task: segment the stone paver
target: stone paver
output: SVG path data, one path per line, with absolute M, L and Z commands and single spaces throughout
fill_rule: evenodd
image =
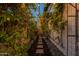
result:
M 42 49 L 36 49 L 36 53 L 39 54 L 43 54 L 44 52 L 44 50 Z
M 29 55 L 32 55 L 37 56 L 35 55 L 40 56 L 47 55 L 51 55 L 48 50 L 47 47 L 48 49 L 47 44 L 45 48 L 45 43 L 43 39 L 42 38 L 38 38 L 40 39 L 37 39 L 37 41 L 35 41 L 33 46 L 36 48 L 31 47 L 33 48 L 31 51 L 30 53 L 30 51 L 29 49 L 30 54 L 29 52 Z
M 39 42 L 36 44 L 43 45 L 43 43 L 41 42 Z
M 37 45 L 37 48 L 43 48 L 43 45 Z
M 41 40 L 37 40 L 41 42 L 43 41 Z
M 37 43 L 37 44 L 36 48 L 37 46 L 36 50 L 36 54 L 44 54 L 44 51 L 42 39 L 39 39 Z

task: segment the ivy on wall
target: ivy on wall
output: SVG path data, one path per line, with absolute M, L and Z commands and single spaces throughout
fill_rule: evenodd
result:
M 58 4 L 57 3 L 53 5 L 54 12 L 53 13 L 51 18 L 52 20 L 53 29 L 57 31 L 62 30 L 66 29 L 65 28 L 66 23 L 68 22 L 62 19 L 62 15 L 64 8 L 64 4 L 60 3 L 61 4 Z

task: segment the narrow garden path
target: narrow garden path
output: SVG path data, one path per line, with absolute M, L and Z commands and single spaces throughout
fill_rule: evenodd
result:
M 37 56 L 43 56 L 47 55 L 48 56 L 49 55 L 50 57 L 51 54 L 46 44 L 46 43 L 42 37 L 40 37 L 40 38 L 34 41 L 31 47 L 28 52 L 28 55 Z
M 53 44 L 53 46 L 52 45 L 53 49 L 52 50 L 53 50 L 53 52 L 50 52 L 50 50 L 49 50 L 50 48 L 48 48 L 47 42 L 45 41 L 45 38 L 41 37 L 39 39 L 36 39 L 33 43 L 28 51 L 28 54 L 29 56 L 63 56 L 63 54 L 58 50 L 58 48 L 56 48 L 56 46 Z M 50 44 L 49 44 L 50 45 Z M 52 54 L 53 53 L 53 54 Z

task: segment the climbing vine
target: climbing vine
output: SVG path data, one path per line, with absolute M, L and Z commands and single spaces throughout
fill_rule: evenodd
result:
M 27 55 L 27 51 L 29 38 L 27 37 L 28 33 L 28 27 L 29 27 L 28 23 L 28 19 L 30 19 L 30 16 L 28 15 L 31 15 L 29 7 L 31 6 L 32 8 L 32 5 L 30 4 L 22 4 L 18 3 L 20 4 L 0 4 L 0 47 L 1 45 L 0 50 L 0 54 L 2 52 L 3 53 L 7 53 L 9 55 Z
M 52 19 L 51 22 L 52 20 L 53 29 L 57 31 L 62 30 L 66 29 L 65 28 L 65 24 L 66 26 L 67 21 L 63 20 L 62 17 L 62 13 L 64 8 L 64 4 L 54 4 L 53 7 L 54 11 L 51 18 Z

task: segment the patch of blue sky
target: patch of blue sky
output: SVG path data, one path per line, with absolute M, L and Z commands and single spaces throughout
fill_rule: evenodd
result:
M 43 3 L 38 4 L 40 5 L 40 8 L 38 7 L 36 8 L 36 11 L 32 10 L 32 13 L 36 20 L 38 18 L 38 13 L 40 12 L 40 14 L 43 14 L 44 11 L 44 4 Z M 36 4 L 37 5 L 37 4 Z M 40 9 L 40 10 L 39 10 Z

